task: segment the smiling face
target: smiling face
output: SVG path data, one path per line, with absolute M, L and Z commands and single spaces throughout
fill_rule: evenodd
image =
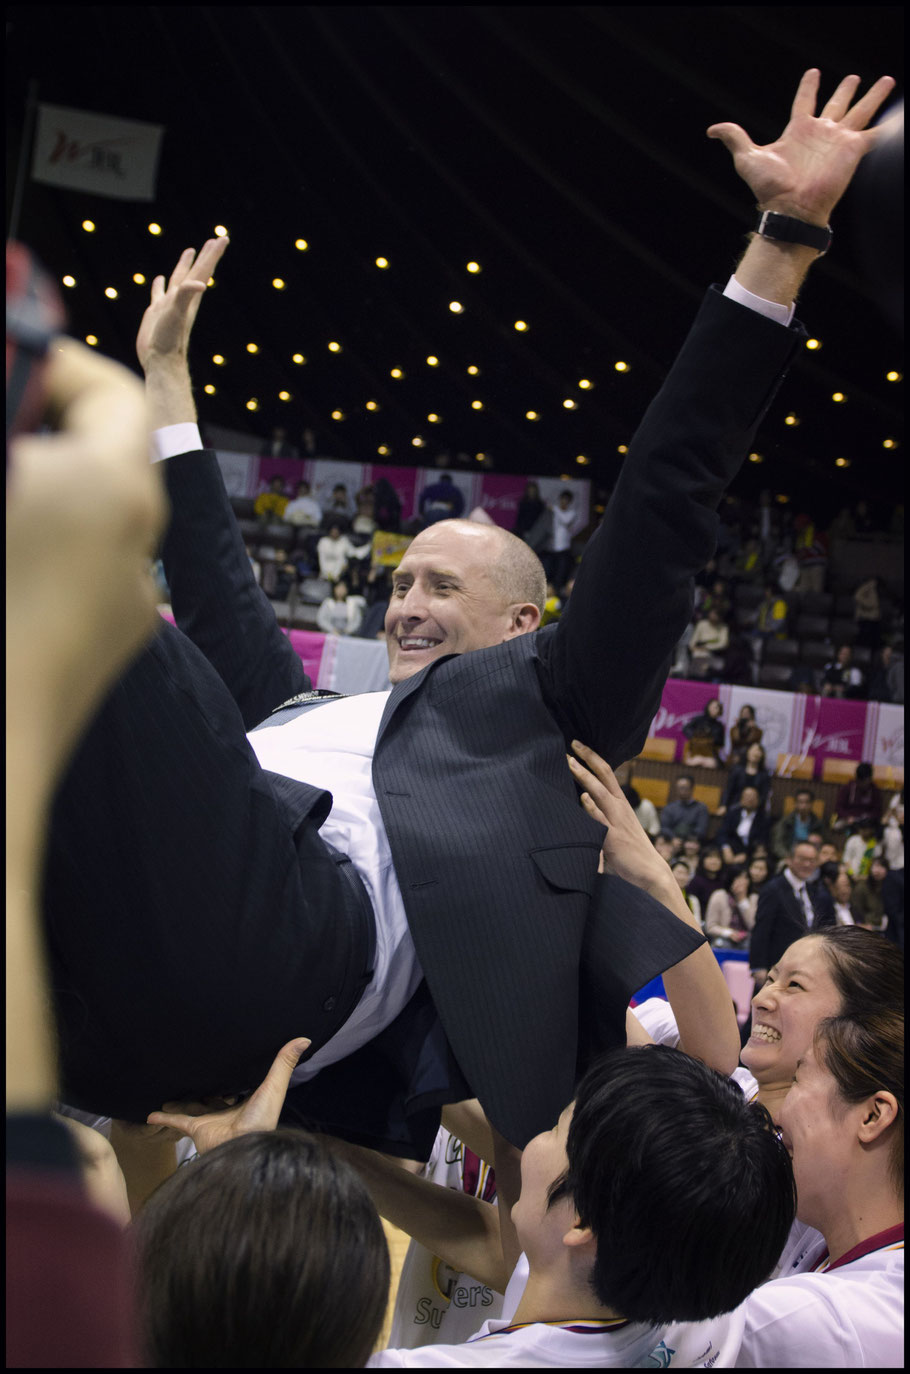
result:
M 533 1138 L 523 1150 L 521 1162 L 521 1186 L 519 1199 L 512 1208 L 511 1217 L 522 1246 L 531 1260 L 540 1259 L 541 1245 L 553 1248 L 557 1254 L 566 1230 L 567 1207 L 574 1213 L 574 1207 L 567 1199 L 548 1210 L 548 1193 L 551 1186 L 568 1168 L 566 1144 L 574 1109 L 574 1101 L 563 1112 L 554 1128 Z
M 812 937 L 798 940 L 787 949 L 776 966 L 770 970 L 765 984 L 752 1000 L 752 1032 L 741 1054 L 741 1061 L 762 1085 L 791 1081 L 798 1060 L 806 1054 L 819 1020 L 840 1014 L 842 1000 L 833 980 L 822 939 Z
M 442 521 L 415 537 L 393 575 L 393 590 L 385 621 L 390 668 L 388 673 L 392 684 L 405 680 L 439 657 L 493 646 L 537 627 L 540 613 L 523 603 L 510 603 L 494 574 L 503 546 L 494 528 L 463 521 Z
M 822 1229 L 831 1210 L 832 1198 L 844 1197 L 851 1170 L 851 1146 L 855 1137 L 853 1113 L 843 1110 L 834 1077 L 818 1059 L 811 1043 L 799 1058 L 791 1087 L 778 1113 L 782 1141 L 791 1155 L 797 1191 L 797 1216 L 805 1223 Z
M 760 744 L 753 744 L 749 746 L 746 756 L 747 763 L 756 768 L 763 764 L 764 753 L 763 748 Z
M 803 843 L 795 846 L 787 862 L 787 866 L 793 875 L 802 883 L 807 881 L 818 865 L 818 852 L 813 844 Z

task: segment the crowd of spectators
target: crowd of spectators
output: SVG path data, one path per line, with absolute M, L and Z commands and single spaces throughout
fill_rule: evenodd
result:
M 686 772 L 676 779 L 672 796 L 660 810 L 628 781 L 622 790 L 656 849 L 669 863 L 690 907 L 714 947 L 749 952 L 751 934 L 761 913 L 760 896 L 768 880 L 785 872 L 797 848 L 811 864 L 806 880 L 810 901 L 817 916 L 831 924 L 854 924 L 879 932 L 903 947 L 903 792 L 883 793 L 873 781 L 871 765 L 859 764 L 854 778 L 840 787 L 830 816 L 810 786 L 800 787 L 780 815 L 771 810 L 771 780 L 760 743 L 747 744 L 744 761 L 729 768 L 721 803 L 712 810 L 695 796 L 696 779 Z M 740 736 L 747 739 L 751 707 L 744 707 Z
M 896 507 L 888 523 L 875 521 L 866 501 L 844 510 L 823 531 L 808 513 L 790 514 L 789 506 L 776 506 L 764 491 L 757 506 L 729 497 L 722 513 L 716 557 L 699 578 L 692 620 L 678 645 L 671 674 L 698 680 L 735 683 L 832 696 L 903 704 L 904 634 L 902 602 L 879 576 L 864 576 L 849 590 L 833 590 L 845 581 L 833 579 L 829 553 L 835 540 L 862 539 L 868 544 L 903 534 L 903 507 Z

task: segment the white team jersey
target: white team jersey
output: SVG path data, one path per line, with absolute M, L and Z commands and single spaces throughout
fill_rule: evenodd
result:
M 481 1321 L 487 1318 L 500 1318 L 503 1296 L 470 1276 L 454 1270 L 424 1247 L 412 1239 L 401 1270 L 389 1340 L 389 1347 L 413 1349 L 436 1343 L 454 1344 L 465 1341 L 476 1332 Z M 495 1176 L 492 1169 L 443 1128 L 439 1129 L 429 1160 L 421 1176 L 439 1185 L 467 1193 L 495 1206 Z
M 679 1032 L 675 1017 L 668 1001 L 660 997 L 652 997 L 631 1009 L 633 1014 L 656 1044 L 677 1048 L 679 1043 Z M 758 1091 L 758 1083 L 747 1069 L 740 1066 L 729 1076 L 740 1088 L 747 1101 L 753 1101 Z
M 801 1272 L 763 1284 L 733 1312 L 706 1322 L 668 1326 L 660 1343 L 642 1363 L 650 1367 L 823 1368 L 902 1368 L 904 1364 L 903 1241 L 898 1241 L 827 1272 Z
M 372 1356 L 367 1367 L 465 1367 L 494 1368 L 499 1367 L 546 1368 L 633 1367 L 654 1347 L 661 1334 L 661 1328 L 634 1323 L 584 1320 L 566 1323 L 525 1323 L 513 1328 L 499 1320 L 485 1322 L 476 1334 L 463 1344 L 427 1346 L 415 1351 L 389 1349 Z

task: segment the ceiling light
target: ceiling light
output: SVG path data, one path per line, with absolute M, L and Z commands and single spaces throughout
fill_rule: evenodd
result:
M 95 231 L 95 223 L 88 219 L 87 219 L 82 222 L 82 227 L 85 232 L 90 233 Z

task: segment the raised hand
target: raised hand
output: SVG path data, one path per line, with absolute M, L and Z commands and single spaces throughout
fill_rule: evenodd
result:
M 311 1043 L 308 1039 L 298 1038 L 284 1045 L 276 1057 L 266 1077 L 254 1093 L 239 1106 L 215 1112 L 207 1111 L 204 1105 L 191 1103 L 166 1103 L 161 1111 L 151 1113 L 147 1118 L 148 1126 L 171 1129 L 179 1135 L 191 1137 L 198 1152 L 203 1153 L 237 1136 L 255 1131 L 274 1129 L 277 1125 L 292 1074 L 301 1056 Z
M 229 240 L 225 236 L 207 240 L 198 254 L 191 248 L 184 250 L 165 287 L 165 276 L 157 276 L 152 283 L 150 304 L 143 315 L 136 341 L 137 356 L 145 372 L 154 359 L 185 361 L 192 327 L 203 295 L 218 263 L 226 250 Z
M 862 157 L 890 131 L 887 122 L 871 130 L 866 127 L 896 84 L 891 76 L 882 76 L 855 104 L 851 104 L 861 81 L 857 75 L 845 76 L 818 116 L 815 112 L 821 72 L 813 67 L 804 73 L 793 101 L 790 120 L 780 137 L 773 144 L 757 146 L 739 125 L 719 122 L 707 130 L 708 137 L 721 140 L 733 155 L 735 170 L 752 190 L 760 210 L 777 212 L 825 227 L 834 208 L 845 191 Z
M 567 756 L 573 776 L 578 784 L 586 789 L 581 799 L 588 814 L 608 828 L 602 849 L 604 872 L 618 876 L 648 892 L 672 879 L 668 866 L 656 851 L 630 805 L 624 796 L 609 765 L 591 749 L 577 741 L 572 741 L 572 748 L 582 761 Z

